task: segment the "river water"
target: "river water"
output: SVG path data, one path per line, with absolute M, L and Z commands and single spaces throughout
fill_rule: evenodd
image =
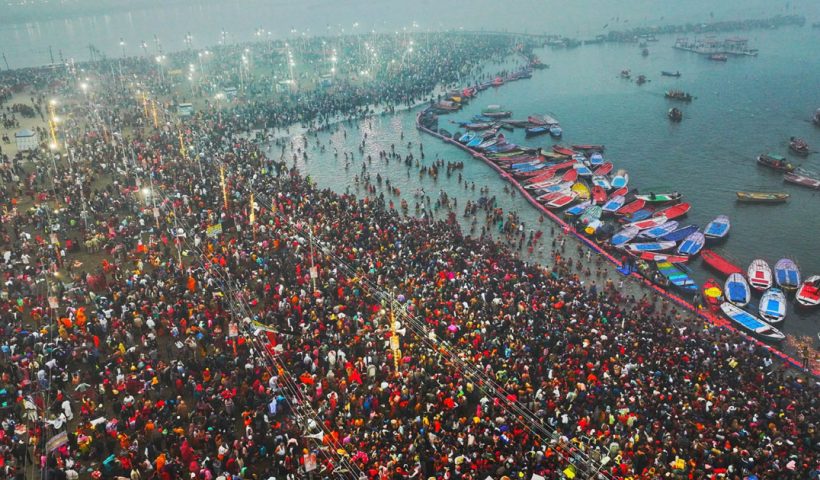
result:
M 515 82 L 483 93 L 460 113 L 441 117 L 440 126 L 454 132 L 457 128 L 449 120 L 467 120 L 488 104 L 501 104 L 520 119 L 535 113 L 549 113 L 560 120 L 564 129 L 563 144 L 582 143 L 606 144 L 605 158 L 630 172 L 630 185 L 646 191 L 680 190 L 693 208 L 684 222 L 702 226 L 719 214 L 728 214 L 733 224 L 729 239 L 714 249 L 736 260 L 745 269 L 753 258 L 762 258 L 772 264 L 784 255 L 798 262 L 804 275 L 819 274 L 820 194 L 784 183 L 779 173 L 757 166 L 755 159 L 761 151 L 786 155 L 794 163 L 820 171 L 820 153 L 804 159 L 787 155 L 787 138 L 801 135 L 816 149 L 820 146 L 820 131 L 807 120 L 820 103 L 820 57 L 812 53 L 812 44 L 820 40 L 820 31 L 804 27 L 749 33 L 750 45 L 761 50 L 758 58 L 732 58 L 726 63 L 712 62 L 698 55 L 673 49 L 674 38 L 663 38 L 649 45 L 650 55 L 643 58 L 637 45 L 594 45 L 571 50 L 542 49 L 538 53 L 551 69 L 535 72 L 532 79 Z M 330 143 L 323 154 L 315 144 L 308 146 L 309 158 L 296 164 L 320 184 L 338 191 L 365 192 L 354 187 L 354 180 L 368 154 L 374 159 L 367 167 L 374 181 L 377 173 L 399 188 L 413 210 L 413 193 L 422 188 L 434 201 L 441 190 L 457 198 L 459 218 L 467 200 L 477 200 L 481 186 L 487 186 L 505 211 L 516 210 L 530 228 L 549 230 L 549 222 L 538 225 L 539 212 L 518 196 L 512 198 L 502 190 L 505 184 L 492 169 L 460 150 L 414 130 L 415 112 L 373 118 L 359 127 L 346 126 L 347 139 L 341 131 L 320 135 L 321 144 Z M 458 183 L 458 171 L 449 178 L 442 174 L 435 181 L 398 161 L 378 161 L 378 151 L 390 151 L 392 144 L 403 157 L 410 151 L 418 158 L 418 143 L 423 142 L 425 157 L 421 164 L 431 165 L 436 156 L 450 162 L 464 161 L 463 178 L 476 184 L 475 192 Z M 820 324 L 818 312 L 795 311 L 790 304 L 784 330 L 792 334 L 816 336 Z M 785 191 L 793 195 L 788 203 L 774 206 L 737 204 L 735 197 L 736 190 Z M 668 88 L 680 88 L 698 97 L 690 104 L 677 104 L 686 116 L 681 124 L 670 123 L 664 114 L 674 104 L 662 96 Z M 549 147 L 554 142 L 547 136 L 525 139 L 522 130 L 507 134 L 516 143 Z M 619 77 L 621 69 L 631 69 L 634 75 L 645 73 L 651 81 L 641 87 Z M 699 282 L 713 275 L 697 259 L 690 263 Z M 660 76 L 660 70 L 680 70 L 680 79 Z M 343 152 L 351 152 L 353 160 L 346 170 Z M 367 132 L 363 155 L 357 148 Z M 333 147 L 339 151 L 338 159 L 333 156 Z

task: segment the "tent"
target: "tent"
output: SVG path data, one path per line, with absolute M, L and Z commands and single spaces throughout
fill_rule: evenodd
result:
M 18 151 L 22 151 L 33 150 L 38 148 L 39 142 L 38 135 L 34 132 L 28 129 L 24 129 L 15 133 L 15 138 L 16 144 Z

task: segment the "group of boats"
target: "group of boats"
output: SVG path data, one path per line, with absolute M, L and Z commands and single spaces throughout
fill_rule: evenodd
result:
M 527 137 L 549 134 L 552 138 L 562 138 L 563 131 L 558 120 L 549 115 L 529 115 L 526 120 L 522 120 L 508 119 L 512 116 L 512 112 L 505 109 L 499 105 L 491 105 L 482 110 L 481 114 L 473 116 L 470 121 L 464 122 L 453 122 L 461 127 L 469 131 L 488 131 L 494 134 L 500 129 L 513 130 L 516 128 L 524 128 Z
M 705 263 L 716 271 L 727 277 L 722 285 L 712 278 L 705 282 L 703 288 L 703 297 L 713 310 L 720 310 L 729 318 L 747 331 L 764 339 L 776 341 L 782 340 L 786 336 L 775 327 L 786 319 L 788 301 L 787 294 L 794 294 L 794 302 L 801 307 L 814 307 L 820 304 L 820 275 L 814 275 L 803 281 L 797 264 L 791 259 L 785 257 L 777 261 L 772 269 L 764 259 L 754 259 L 745 271 L 731 261 L 710 250 L 704 250 L 702 257 Z M 756 309 L 750 310 L 753 293 L 759 293 L 761 296 Z
M 486 90 L 491 87 L 500 87 L 506 83 L 532 77 L 532 68 L 548 68 L 548 65 L 541 67 L 539 63 L 502 77 L 497 77 L 490 81 L 461 89 L 456 89 L 448 91 L 438 102 L 433 102 L 431 106 L 430 112 L 437 114 L 445 114 L 459 111 L 470 99 L 475 97 L 480 92 Z M 505 118 L 503 116 L 495 118 Z
M 783 179 L 788 183 L 812 189 L 820 189 L 820 173 L 800 167 L 797 167 L 790 163 L 782 156 L 776 154 L 768 153 L 759 155 L 757 159 L 758 164 L 775 170 L 783 172 Z M 780 195 L 788 195 L 784 193 Z
M 692 206 L 683 200 L 681 193 L 673 191 L 642 193 L 631 187 L 628 172 L 604 158 L 604 145 L 553 145 L 551 151 L 514 144 L 500 130 L 506 126 L 525 128 L 531 137 L 530 129 L 551 126 L 551 117 L 530 116 L 526 121 L 508 120 L 513 114 L 498 105 L 490 105 L 471 121 L 458 123 L 467 131 L 453 134 L 437 128 L 437 122 L 429 112 L 420 117 L 422 123 L 449 141 L 460 144 L 474 155 L 492 162 L 529 193 L 531 199 L 548 209 L 561 212 L 575 228 L 603 247 L 633 257 L 644 269 L 642 275 L 680 293 L 693 295 L 701 290 L 705 302 L 747 331 L 765 340 L 783 340 L 784 334 L 774 326 L 783 322 L 786 316 L 787 294 L 794 293 L 795 303 L 807 307 L 820 305 L 820 274 L 802 281 L 796 263 L 786 258 L 779 260 L 772 269 L 761 259 L 754 260 L 745 271 L 706 246 L 727 238 L 731 229 L 730 218 L 720 214 L 703 228 L 683 221 Z M 711 278 L 701 287 L 692 278 L 687 262 L 700 255 L 704 263 L 727 277 L 722 284 Z M 760 164 L 794 176 L 799 173 L 784 158 L 769 154 L 757 159 Z M 779 194 L 755 192 L 737 192 L 739 200 L 759 202 L 782 201 Z M 753 292 L 760 292 L 761 299 L 755 312 L 749 309 Z

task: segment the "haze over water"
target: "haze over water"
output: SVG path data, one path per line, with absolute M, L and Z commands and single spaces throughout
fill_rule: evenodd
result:
M 717 2 L 706 0 L 634 0 L 627 2 L 614 2 L 607 0 L 586 0 L 579 2 L 561 2 L 554 0 L 524 0 L 509 2 L 482 0 L 466 3 L 453 0 L 385 1 L 355 0 L 334 1 L 322 0 L 298 1 L 233 0 L 227 2 L 183 3 L 155 8 L 136 8 L 132 10 L 62 18 L 56 9 L 54 19 L 30 22 L 15 20 L 26 17 L 20 7 L 4 7 L 4 14 L 0 18 L 0 53 L 4 53 L 11 68 L 16 68 L 50 63 L 49 45 L 57 62 L 61 51 L 64 59 L 89 60 L 89 43 L 110 56 L 121 56 L 120 39 L 125 40 L 125 55 L 142 55 L 141 42 L 147 42 L 149 53 L 155 52 L 154 35 L 158 37 L 165 52 L 186 48 L 184 38 L 189 31 L 193 35 L 192 48 L 206 48 L 221 41 L 221 31 L 226 31 L 228 43 L 249 41 L 258 38 L 255 34 L 260 28 L 273 38 L 284 38 L 296 35 L 329 35 L 410 29 L 415 21 L 417 31 L 457 29 L 482 29 L 552 33 L 587 38 L 610 31 L 645 26 L 771 17 L 780 14 L 803 14 L 811 22 L 820 20 L 820 3 L 815 0 L 770 1 L 756 0 Z

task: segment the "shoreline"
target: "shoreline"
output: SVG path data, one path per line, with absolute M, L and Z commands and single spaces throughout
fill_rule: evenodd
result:
M 542 214 L 561 227 L 566 236 L 574 237 L 579 243 L 591 249 L 617 268 L 622 267 L 622 262 L 595 242 L 580 233 L 553 212 L 537 202 L 523 186 L 508 173 L 504 171 L 482 153 L 463 145 L 456 140 L 444 136 L 422 125 L 421 117 L 433 107 L 429 106 L 417 114 L 415 121 L 417 129 L 447 143 L 455 145 L 473 157 L 480 160 L 498 173 L 501 179 L 514 186 L 525 199 Z M 632 272 L 627 276 L 637 280 L 641 284 L 666 300 L 670 300 L 687 311 L 705 320 L 710 324 L 721 328 L 725 328 L 758 346 L 764 348 L 776 356 L 788 366 L 800 372 L 812 375 L 816 378 L 820 378 L 820 369 L 810 367 L 803 368 L 801 362 L 782 350 L 764 342 L 736 328 L 726 319 L 705 309 L 700 309 L 685 299 L 656 285 L 636 272 Z

